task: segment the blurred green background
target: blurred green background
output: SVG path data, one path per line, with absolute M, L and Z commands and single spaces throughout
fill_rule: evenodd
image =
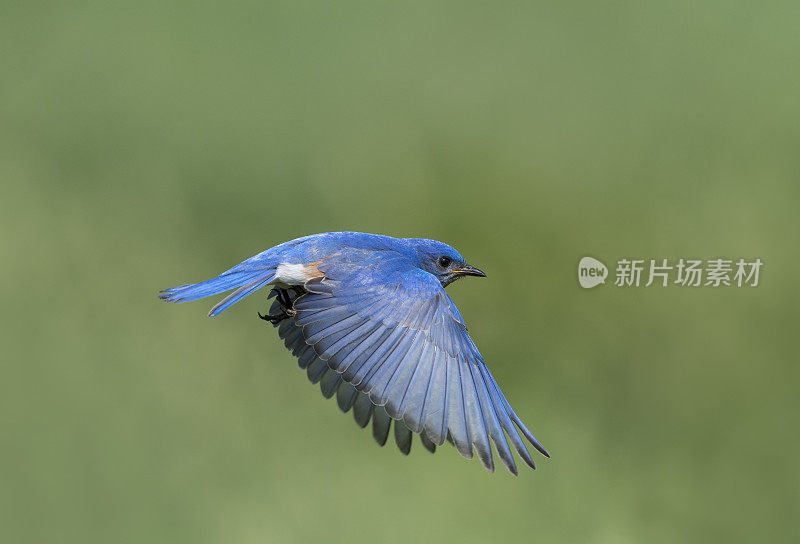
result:
M 0 385 L 0 539 L 4 542 L 146 542 L 150 543 L 375 542 L 797 542 L 800 504 L 800 443 L 796 327 L 800 175 L 800 8 L 796 2 L 570 2 L 552 3 L 424 2 L 145 2 L 5 3 L 0 15 L 0 214 L 3 375 Z M 447 240 L 490 276 L 450 287 L 477 344 L 512 403 L 554 457 L 516 478 L 464 460 L 450 446 L 432 457 L 418 445 L 406 459 L 393 446 L 382 449 L 308 382 L 272 331 L 255 317 L 265 300 L 255 295 L 212 321 L 205 316 L 213 301 L 167 306 L 156 299 L 157 289 L 207 279 L 265 248 L 302 235 L 329 230 L 355 230 Z M 759 287 L 751 289 L 578 287 L 576 261 L 588 253 L 612 265 L 620 258 L 759 257 L 765 262 Z

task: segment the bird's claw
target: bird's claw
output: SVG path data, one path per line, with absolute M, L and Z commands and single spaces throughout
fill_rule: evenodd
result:
M 283 289 L 273 289 L 276 293 L 276 299 L 281 308 L 281 313 L 274 315 L 268 315 L 270 314 L 263 315 L 259 312 L 258 314 L 260 318 L 273 324 L 276 324 L 285 319 L 293 317 L 296 315 L 296 311 L 292 307 L 292 302 L 287 292 Z
M 263 320 L 270 322 L 272 324 L 276 324 L 285 319 L 289 318 L 291 316 L 285 312 L 275 315 L 268 315 L 270 314 L 263 315 L 258 311 L 258 316 Z

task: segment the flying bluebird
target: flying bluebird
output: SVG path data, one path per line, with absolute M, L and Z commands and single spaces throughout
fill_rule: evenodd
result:
M 543 455 L 550 456 L 519 418 L 499 388 L 468 333 L 463 318 L 444 288 L 462 276 L 486 276 L 482 271 L 469 265 L 453 247 L 430 239 L 400 238 L 356 232 L 333 232 L 308 236 L 277 245 L 248 259 L 210 280 L 163 290 L 159 298 L 172 302 L 192 301 L 236 289 L 211 309 L 208 316 L 216 316 L 243 298 L 268 285 L 273 286 L 268 298 L 274 298 L 269 314 L 260 317 L 272 323 L 313 383 L 319 382 L 326 399 L 336 395 L 338 405 L 345 413 L 352 408 L 357 423 L 364 428 L 372 418 L 374 440 L 384 446 L 392 423 L 397 444 L 405 455 L 411 450 L 412 432 L 419 434 L 423 445 L 432 453 L 448 439 L 466 459 L 472 458 L 474 448 L 484 467 L 494 472 L 491 438 L 503 463 L 515 476 L 518 469 L 503 432 L 526 464 L 535 469 L 535 464 L 518 431 Z

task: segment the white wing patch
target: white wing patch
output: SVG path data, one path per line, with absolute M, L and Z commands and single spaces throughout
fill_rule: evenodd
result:
M 311 270 L 308 269 L 308 265 L 302 264 L 281 263 L 277 268 L 274 283 L 290 286 L 295 285 L 302 285 L 312 277 Z

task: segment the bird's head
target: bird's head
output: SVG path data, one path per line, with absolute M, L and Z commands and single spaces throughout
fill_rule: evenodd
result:
M 479 269 L 468 264 L 464 258 L 452 247 L 444 243 L 428 239 L 407 239 L 413 251 L 417 266 L 437 277 L 444 288 L 457 279 L 466 276 L 486 277 L 485 273 Z

